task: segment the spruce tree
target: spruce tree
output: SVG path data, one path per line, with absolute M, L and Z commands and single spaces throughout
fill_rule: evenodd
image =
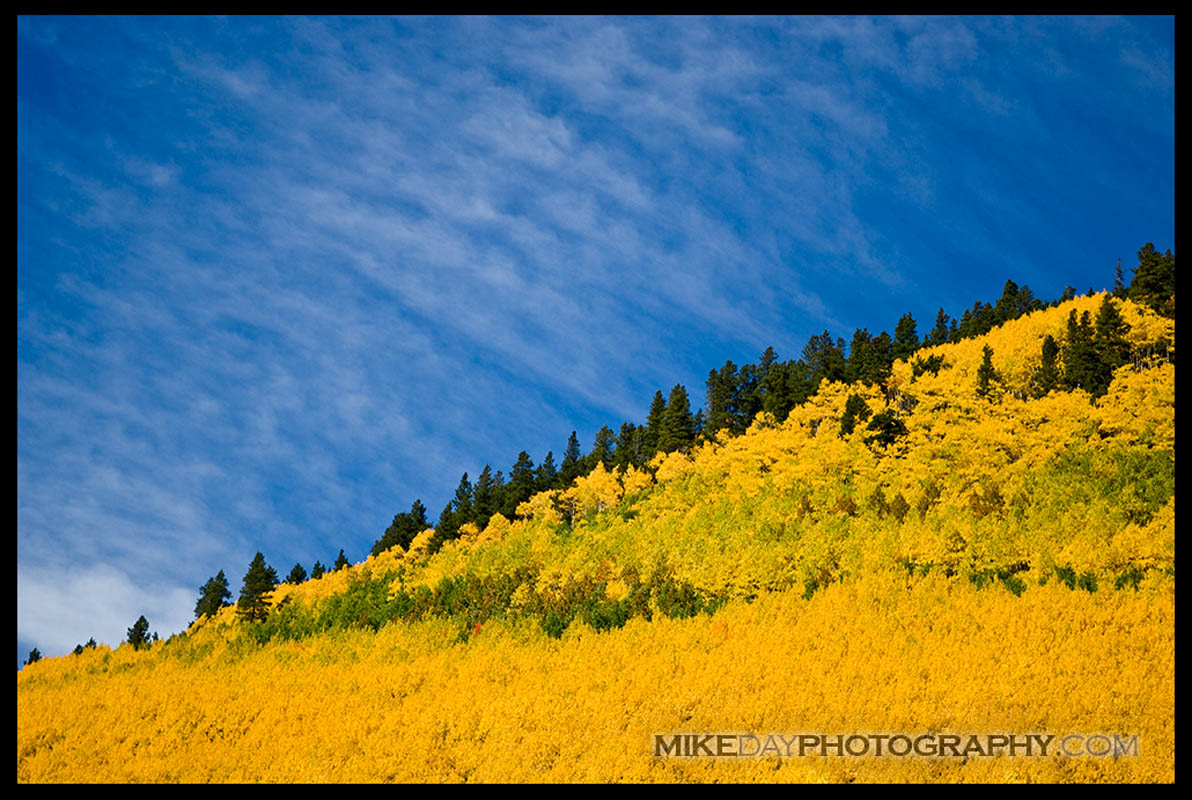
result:
M 1174 264 L 1174 257 L 1170 249 L 1161 255 L 1155 249 L 1153 243 L 1148 242 L 1137 253 L 1139 264 L 1133 270 L 1133 277 L 1130 285 L 1126 292 L 1128 298 L 1147 305 L 1163 315 L 1174 318 L 1175 273 Z
M 857 421 L 863 421 L 869 418 L 871 411 L 863 397 L 857 394 L 851 394 L 846 401 L 840 424 L 840 434 L 843 438 L 854 431 Z
M 216 614 L 220 609 L 229 605 L 232 597 L 227 579 L 221 569 L 216 576 L 208 580 L 199 590 L 200 594 L 195 609 L 195 620 L 205 615 L 210 616 Z
M 549 451 L 538 468 L 536 476 L 536 492 L 549 491 L 558 488 L 559 479 L 558 472 L 553 459 L 553 451 Z
M 407 548 L 418 534 L 430 527 L 425 506 L 417 498 L 412 505 L 410 511 L 396 514 L 393 520 L 380 539 L 372 546 L 370 553 L 375 556 L 396 546 Z
M 635 449 L 640 443 L 637 426 L 632 423 L 623 422 L 617 437 L 613 458 L 613 464 L 614 468 L 624 472 L 629 466 L 636 466 L 640 465 L 639 456 Z
M 983 358 L 982 363 L 977 372 L 977 395 L 981 397 L 989 397 L 991 392 L 991 381 L 996 380 L 997 374 L 992 364 L 992 357 L 993 353 L 992 349 L 989 345 L 985 345 L 983 349 Z
M 137 650 L 150 643 L 149 630 L 149 624 L 143 614 L 127 631 L 127 641 Z
M 820 336 L 811 336 L 803 351 L 803 360 L 813 374 L 816 383 L 823 381 L 841 381 L 845 379 L 846 365 L 843 339 L 837 339 L 834 343 L 829 333 L 825 330 Z
M 897 360 L 907 360 L 920 346 L 917 330 L 917 325 L 911 313 L 905 313 L 899 320 L 896 327 L 891 351 L 892 359 Z
M 694 422 L 685 388 L 677 383 L 671 391 L 663 418 L 658 443 L 658 451 L 671 453 L 676 450 L 686 450 L 694 443 Z
M 611 428 L 605 425 L 601 427 L 595 436 L 593 447 L 586 459 L 587 463 L 585 472 L 589 472 L 595 469 L 598 464 L 602 465 L 606 470 L 610 467 L 613 461 L 616 437 Z
M 536 481 L 535 467 L 527 451 L 521 451 L 516 462 L 511 469 L 510 479 L 505 489 L 503 513 L 509 520 L 515 517 L 517 507 L 528 500 L 535 493 Z
M 320 561 L 316 560 L 316 561 L 312 568 L 310 576 L 312 580 L 322 578 L 326 573 L 326 569 L 324 565 L 322 565 Z
M 307 580 L 308 575 L 305 569 L 300 563 L 296 563 L 292 569 L 286 581 L 291 584 L 299 584 Z
M 923 342 L 924 346 L 934 346 L 947 343 L 949 338 L 948 316 L 941 307 L 938 311 L 934 327 L 933 328 Z
M 1033 393 L 1036 398 L 1044 397 L 1051 391 L 1059 387 L 1062 380 L 1062 374 L 1059 367 L 1059 346 L 1051 335 L 1047 335 L 1042 344 L 1042 351 L 1041 364 L 1034 374 L 1033 385 Z
M 1065 345 L 1063 349 L 1064 373 L 1064 384 L 1069 389 L 1081 388 L 1093 395 L 1103 378 L 1102 365 L 1095 349 L 1093 331 L 1089 313 L 1084 311 L 1078 323 L 1075 310 L 1071 310 L 1068 321 Z
M 350 566 L 350 563 L 346 557 L 343 549 L 341 548 L 334 565 L 334 570 L 338 571 L 346 568 Z
M 1131 349 L 1127 336 L 1131 327 L 1124 320 L 1110 296 L 1106 294 L 1099 309 L 1094 325 L 1094 348 L 1102 365 L 1101 377 L 1104 383 L 1095 394 L 1103 394 L 1108 388 L 1114 370 L 1130 362 Z
M 37 662 L 41 660 L 41 656 L 40 652 L 37 648 L 33 648 L 30 652 L 26 661 L 24 665 L 29 665 Z
M 257 552 L 253 559 L 245 576 L 237 605 L 237 614 L 247 622 L 262 621 L 267 618 L 273 591 L 278 582 L 276 572 L 266 565 L 263 553 Z
M 652 400 L 649 410 L 643 438 L 644 452 L 644 458 L 647 462 L 658 450 L 658 443 L 667 406 L 661 391 L 657 390 Z
M 710 370 L 706 385 L 706 400 L 708 411 L 706 429 L 709 437 L 723 429 L 735 430 L 735 404 L 738 380 L 736 365 L 730 360 L 719 370 Z
M 568 440 L 559 474 L 561 482 L 564 487 L 568 486 L 580 475 L 582 467 L 580 462 L 582 455 L 578 441 L 577 433 L 573 430 Z

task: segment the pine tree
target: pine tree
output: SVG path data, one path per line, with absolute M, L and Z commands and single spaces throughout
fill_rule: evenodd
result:
M 1051 391 L 1059 387 L 1062 380 L 1062 376 L 1058 363 L 1060 348 L 1052 336 L 1048 334 L 1043 341 L 1041 364 L 1034 374 L 1034 397 L 1039 398 L 1044 397 Z
M 262 621 L 267 618 L 272 593 L 278 582 L 277 574 L 272 568 L 267 566 L 262 553 L 257 552 L 244 577 L 237 608 L 237 614 L 247 622 Z
M 857 394 L 852 394 L 847 399 L 840 426 L 840 435 L 844 437 L 852 433 L 858 420 L 863 421 L 869 418 L 871 411 L 863 397 Z
M 1078 323 L 1075 310 L 1071 310 L 1068 321 L 1065 345 L 1063 349 L 1064 373 L 1064 385 L 1069 389 L 1081 388 L 1093 395 L 1103 379 L 1101 362 L 1097 355 L 1094 345 L 1092 324 L 1088 312 L 1084 312 Z
M 734 430 L 735 426 L 735 404 L 738 382 L 737 368 L 730 359 L 719 371 L 710 370 L 706 385 L 706 400 L 708 411 L 706 430 L 709 437 L 720 431 L 724 429 Z
M 947 343 L 949 338 L 948 316 L 941 307 L 938 311 L 934 327 L 933 328 L 923 342 L 924 346 L 934 346 Z
M 992 357 L 993 353 L 992 349 L 989 345 L 985 345 L 983 349 L 983 358 L 982 363 L 977 372 L 978 387 L 977 388 L 977 395 L 981 397 L 989 397 L 991 390 L 991 382 L 997 378 L 997 374 L 992 364 Z
M 582 455 L 576 433 L 573 429 L 568 441 L 559 473 L 562 486 L 569 486 L 581 473 L 581 461 Z
M 811 337 L 803 351 L 803 360 L 812 373 L 816 384 L 822 381 L 840 381 L 845 379 L 846 363 L 844 353 L 844 339 L 837 339 L 834 344 L 829 332 L 825 331 L 820 335 Z
M 1153 243 L 1148 242 L 1137 253 L 1139 265 L 1134 268 L 1132 281 L 1126 292 L 1128 298 L 1147 305 L 1163 315 L 1174 318 L 1175 273 L 1174 264 L 1174 257 L 1170 249 L 1162 256 L 1155 249 Z
M 320 563 L 322 562 L 316 560 L 316 561 L 312 568 L 310 576 L 312 580 L 322 578 L 326 573 L 326 567 Z
M 77 644 L 72 653 L 77 656 L 82 654 L 84 652 L 84 648 L 81 643 Z
M 426 508 L 417 498 L 412 505 L 410 511 L 397 514 L 380 539 L 372 546 L 370 553 L 375 556 L 397 546 L 408 548 L 413 539 L 420 533 L 430 527 L 426 514 Z
M 549 451 L 538 468 L 536 478 L 536 492 L 549 491 L 558 488 L 559 478 L 557 469 L 554 463 L 553 455 L 553 451 Z
M 694 443 L 694 420 L 691 413 L 688 397 L 684 387 L 676 384 L 671 391 L 663 418 L 658 443 L 658 451 L 671 453 L 676 450 L 686 450 Z
M 350 563 L 346 557 L 343 549 L 341 548 L 334 565 L 334 570 L 338 571 L 346 568 L 350 566 Z
M 143 614 L 127 631 L 127 641 L 137 650 L 150 643 L 149 630 L 149 624 Z
M 512 520 L 515 516 L 517 507 L 528 500 L 535 493 L 536 481 L 536 474 L 534 465 L 528 453 L 522 450 L 511 470 L 509 482 L 506 487 L 502 514 Z
M 305 569 L 300 563 L 296 563 L 292 569 L 286 581 L 291 584 L 299 584 L 307 580 L 308 575 Z
M 583 472 L 587 474 L 594 470 L 598 464 L 607 469 L 612 463 L 615 446 L 615 435 L 609 426 L 602 426 L 596 433 L 592 449 L 584 459 Z
M 1121 299 L 1127 297 L 1127 289 L 1124 280 L 1124 276 L 1121 259 L 1119 258 L 1116 263 L 1115 268 L 1115 276 L 1112 294 L 1116 298 Z
M 211 616 L 217 613 L 220 609 L 229 605 L 232 597 L 227 579 L 221 569 L 216 576 L 208 580 L 199 590 L 200 594 L 195 609 L 195 620 L 205 615 Z
M 658 449 L 658 443 L 667 406 L 664 397 L 659 389 L 652 399 L 643 436 L 644 451 L 643 456 L 647 462 Z
M 616 442 L 613 459 L 613 467 L 623 472 L 630 466 L 636 466 L 640 465 L 639 456 L 635 449 L 640 443 L 637 426 L 632 423 L 624 422 L 621 426 Z
M 24 665 L 29 665 L 37 662 L 41 660 L 41 656 L 40 652 L 37 648 L 33 648 L 30 652 L 26 661 Z
M 891 350 L 891 355 L 894 360 L 907 360 L 920 346 L 917 330 L 917 325 L 911 313 L 905 313 L 899 320 L 896 327 Z
M 1101 376 L 1104 381 L 1104 387 L 1098 386 L 1098 395 L 1107 390 L 1114 370 L 1130 362 L 1131 348 L 1127 338 L 1130 328 L 1121 315 L 1108 293 L 1103 299 L 1094 324 L 1094 349 L 1103 366 Z

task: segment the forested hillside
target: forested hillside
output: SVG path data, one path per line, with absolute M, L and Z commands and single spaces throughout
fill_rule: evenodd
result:
M 165 641 L 91 647 L 31 665 L 18 674 L 18 781 L 987 780 L 1174 781 L 1175 387 L 1174 269 L 1147 245 L 1130 286 L 1043 303 L 1010 282 L 998 304 L 977 304 L 956 323 L 942 313 L 922 339 L 908 316 L 892 336 L 814 337 L 799 361 L 781 362 L 769 351 L 758 363 L 711 370 L 703 412 L 692 414 L 685 392 L 658 393 L 646 424 L 606 428 L 586 456 L 573 438 L 558 470 L 533 465 L 524 452 L 505 482 L 485 467 L 475 485 L 464 475 L 456 498 L 431 528 L 420 502 L 398 516 L 363 563 L 293 570 L 283 584 L 261 558 L 251 566 L 236 604 L 222 572 L 203 588 L 192 629 Z M 1136 756 L 896 758 L 774 753 L 747 758 L 676 758 L 656 753 L 654 737 L 687 732 L 750 734 L 1096 734 L 1137 736 Z

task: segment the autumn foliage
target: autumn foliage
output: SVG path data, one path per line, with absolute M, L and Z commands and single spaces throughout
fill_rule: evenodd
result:
M 1130 357 L 1098 395 L 1062 388 L 1055 354 L 1068 346 L 1069 318 L 1096 317 L 1105 297 L 1093 295 L 1029 313 L 975 338 L 920 349 L 879 384 L 828 382 L 780 422 L 763 411 L 742 436 L 723 431 L 697 447 L 658 455 L 644 468 L 598 466 L 566 487 L 532 495 L 510 518 L 498 513 L 441 544 L 429 528 L 359 564 L 303 582 L 276 586 L 263 622 L 243 621 L 231 606 L 201 617 L 186 635 L 141 649 L 100 647 L 30 665 L 18 674 L 18 781 L 1173 781 L 1174 773 L 1175 323 L 1143 304 L 1116 300 Z M 1124 758 L 854 758 L 668 759 L 653 755 L 652 735 L 682 731 L 801 732 L 1108 732 L 1138 734 L 1141 752 Z

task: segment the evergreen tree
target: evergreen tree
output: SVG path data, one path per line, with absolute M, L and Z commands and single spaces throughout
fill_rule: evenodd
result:
M 1137 253 L 1139 264 L 1134 269 L 1131 284 L 1126 293 L 1127 298 L 1144 304 L 1166 316 L 1174 318 L 1175 273 L 1174 266 L 1174 257 L 1170 249 L 1161 255 L 1155 249 L 1153 243 L 1148 242 Z
M 1059 387 L 1062 380 L 1062 375 L 1058 364 L 1060 348 L 1052 336 L 1047 334 L 1042 344 L 1042 355 L 1041 364 L 1034 374 L 1034 397 L 1039 398 L 1044 397 L 1051 391 Z
M 532 460 L 527 452 L 521 451 L 511 470 L 509 482 L 505 488 L 503 509 L 502 513 L 509 519 L 513 519 L 516 514 L 516 508 L 521 504 L 527 501 L 535 493 L 536 481 L 536 473 Z
M 616 436 L 608 426 L 602 426 L 595 437 L 592 451 L 588 454 L 585 472 L 593 471 L 597 464 L 602 464 L 606 470 L 612 465 Z
M 75 656 L 81 655 L 84 651 L 84 647 L 81 643 L 77 644 L 73 651 L 72 651 Z
M 991 390 L 991 382 L 997 378 L 997 374 L 992 364 L 992 359 L 993 351 L 989 345 L 985 345 L 983 349 L 983 361 L 977 372 L 977 379 L 978 383 L 977 392 L 978 396 L 983 397 L 989 397 Z
M 711 370 L 706 384 L 706 400 L 708 411 L 706 430 L 709 437 L 724 429 L 734 430 L 738 381 L 737 368 L 730 359 L 720 370 Z
M 149 624 L 143 614 L 127 631 L 127 641 L 137 650 L 150 643 L 149 630 Z
M 86 644 L 85 647 L 93 649 L 97 647 L 97 641 L 92 636 Z
M 917 330 L 917 325 L 911 313 L 906 313 L 899 320 L 896 327 L 891 350 L 892 360 L 907 360 L 920 346 Z
M 1119 258 L 1116 263 L 1115 268 L 1115 276 L 1112 295 L 1116 298 L 1121 299 L 1127 297 L 1127 289 L 1124 280 L 1124 276 L 1121 259 Z
M 221 569 L 216 576 L 208 580 L 199 590 L 200 594 L 195 609 L 195 620 L 205 615 L 211 616 L 215 614 L 222 608 L 229 605 L 232 597 L 227 579 Z
M 1121 315 L 1108 293 L 1103 299 L 1094 324 L 1094 349 L 1103 365 L 1102 372 L 1105 383 L 1103 391 L 1108 389 L 1114 370 L 1130 362 L 1131 348 L 1127 338 L 1130 328 Z
M 473 488 L 466 471 L 461 478 L 451 502 L 452 513 L 456 527 L 473 520 L 475 513 Z
M 878 444 L 884 447 L 893 443 L 898 437 L 906 435 L 907 429 L 904 423 L 896 417 L 893 408 L 888 408 L 883 411 L 874 415 L 867 426 L 867 430 L 875 431 L 872 435 L 865 437 L 865 444 Z
M 334 570 L 338 571 L 347 568 L 351 563 L 347 560 L 343 549 L 341 548 L 334 565 Z M 276 581 L 274 581 L 275 585 Z
M 658 450 L 667 453 L 677 450 L 686 450 L 694 443 L 694 423 L 686 391 L 683 386 L 676 384 L 669 396 L 658 441 Z
M 425 506 L 417 498 L 412 505 L 410 511 L 396 514 L 391 523 L 382 536 L 372 547 L 370 551 L 371 555 L 375 556 L 397 546 L 407 549 L 415 537 L 420 533 L 430 527 Z
M 33 648 L 30 652 L 27 659 L 25 663 L 26 666 L 37 662 L 41 660 L 41 656 L 40 652 L 37 648 Z
M 803 351 L 803 360 L 812 373 L 816 384 L 822 381 L 841 381 L 845 379 L 846 364 L 844 352 L 844 339 L 837 339 L 834 344 L 829 332 L 825 331 L 820 335 L 811 337 Z
M 1070 389 L 1081 388 L 1093 394 L 1103 380 L 1103 370 L 1094 345 L 1092 324 L 1088 312 L 1084 312 L 1078 323 L 1075 310 L 1071 310 L 1068 321 L 1065 345 L 1063 349 L 1064 373 L 1064 385 Z
M 645 432 L 643 437 L 644 441 L 644 458 L 648 461 L 658 449 L 658 443 L 667 406 L 666 401 L 659 389 L 653 399 L 648 414 Z
M 941 307 L 938 311 L 934 327 L 933 328 L 923 342 L 924 346 L 934 346 L 947 343 L 949 338 L 948 316 Z
M 1019 289 L 1016 283 L 1008 279 L 1004 285 L 1003 293 L 995 305 L 995 311 L 998 323 L 1014 319 L 1020 314 L 1020 306 Z
M 300 563 L 296 563 L 292 569 L 286 581 L 291 584 L 299 584 L 307 580 L 308 575 L 305 569 Z
M 326 572 L 325 566 L 321 564 L 321 562 L 316 560 L 316 561 L 312 568 L 310 576 L 312 580 L 322 578 Z
M 624 472 L 629 466 L 639 466 L 641 462 L 640 457 L 640 437 L 637 426 L 632 423 L 624 422 L 621 426 L 614 451 L 613 462 L 614 468 Z
M 237 614 L 247 622 L 262 621 L 267 618 L 272 593 L 278 582 L 277 574 L 272 568 L 267 566 L 262 553 L 257 552 L 244 577 L 237 608 Z
M 864 399 L 859 394 L 852 394 L 847 399 L 840 426 L 840 435 L 844 437 L 852 433 L 858 420 L 863 421 L 869 418 L 871 411 Z
M 536 479 L 536 491 L 540 492 L 552 490 L 558 488 L 559 478 L 557 469 L 554 463 L 553 455 L 553 451 L 549 451 L 538 468 Z
M 573 430 L 569 438 L 560 469 L 560 479 L 563 486 L 568 486 L 580 475 L 582 467 L 581 462 L 582 455 L 578 441 L 577 432 Z

